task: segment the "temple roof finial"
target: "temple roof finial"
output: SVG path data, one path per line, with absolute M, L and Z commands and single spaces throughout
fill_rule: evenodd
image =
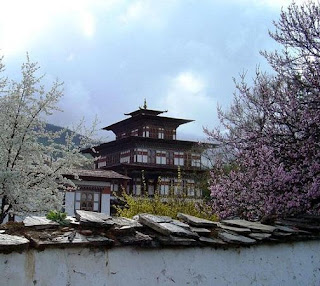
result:
M 147 103 L 145 98 L 144 100 L 144 104 L 143 108 L 146 109 L 147 109 Z

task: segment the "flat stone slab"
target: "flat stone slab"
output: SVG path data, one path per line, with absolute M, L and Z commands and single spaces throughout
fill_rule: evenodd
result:
M 148 246 L 152 246 L 153 240 L 150 236 L 137 231 L 134 235 L 130 235 L 121 237 L 119 237 L 119 241 L 124 245 L 129 245 Z
M 293 233 L 289 232 L 278 231 L 278 230 L 274 232 L 273 233 L 272 235 L 276 237 L 287 237 L 293 235 Z
M 59 223 L 53 221 L 46 218 L 47 217 L 32 216 L 28 216 L 23 220 L 23 224 L 27 227 L 34 227 L 37 229 L 43 229 L 47 228 L 58 227 L 59 225 Z
M 174 220 L 176 219 L 172 220 L 172 223 L 176 225 L 187 229 L 190 230 L 190 226 L 187 224 L 178 220 Z
M 212 232 L 211 231 L 205 228 L 193 227 L 191 227 L 190 230 L 199 234 L 200 235 L 208 235 Z
M 286 226 L 277 225 L 275 226 L 278 232 L 279 229 L 279 231 L 291 233 L 298 233 L 299 231 L 299 230 L 291 228 Z
M 80 225 L 93 226 L 106 227 L 110 227 L 115 224 L 114 223 L 112 220 L 112 217 L 103 213 L 100 213 L 88 211 L 76 210 L 76 217 L 79 222 L 80 220 Z
M 258 222 L 252 222 L 244 220 L 223 220 L 222 223 L 228 225 L 239 227 L 247 228 L 255 231 L 271 233 L 276 230 L 276 227 L 271 226 L 262 224 Z
M 29 238 L 34 244 L 37 248 L 46 247 L 51 247 L 58 246 L 56 247 L 69 246 L 87 246 L 85 245 L 94 246 L 109 246 L 113 244 L 114 242 L 113 240 L 102 236 L 91 236 L 89 237 L 75 232 L 73 233 L 66 233 L 63 235 L 61 235 L 47 239 L 36 238 L 31 235 Z
M 176 225 L 172 223 L 160 223 L 161 228 L 165 229 L 165 233 L 167 230 L 167 235 L 172 235 L 184 237 L 197 238 L 199 237 L 198 234 L 184 228 Z M 163 234 L 165 234 L 164 232 Z
M 137 221 L 129 218 L 121 217 L 112 217 L 112 221 L 114 222 L 115 226 L 120 227 L 125 227 L 140 228 L 144 226 Z
M 178 218 L 189 224 L 193 226 L 200 227 L 215 227 L 217 226 L 217 222 L 215 222 L 208 220 L 204 219 L 189 215 L 181 213 L 178 213 Z
M 277 221 L 277 223 L 285 226 L 298 228 L 300 230 L 313 231 L 320 231 L 320 225 L 310 224 L 301 219 L 284 219 L 286 220 Z
M 0 252 L 3 253 L 8 253 L 12 251 L 19 251 L 27 248 L 29 244 L 29 240 L 23 237 L 12 235 L 4 234 L 0 234 Z
M 251 229 L 249 228 L 236 227 L 225 225 L 223 223 L 219 223 L 216 225 L 222 229 L 232 231 L 238 233 L 251 233 Z
M 262 241 L 261 240 L 269 239 L 271 236 L 271 234 L 270 233 L 250 233 L 249 236 L 250 237 L 254 239 Z
M 255 244 L 256 242 L 256 240 L 251 238 L 246 237 L 241 235 L 228 233 L 229 232 L 219 232 L 218 235 L 218 237 L 222 239 L 223 241 L 231 243 L 242 244 L 249 244 L 247 245 Z
M 191 246 L 196 245 L 199 243 L 195 240 L 190 238 L 185 238 L 170 236 L 158 236 L 157 238 L 162 245 L 169 246 Z
M 2 246 L 17 245 L 28 244 L 29 242 L 29 240 L 23 237 L 12 235 L 4 234 L 0 234 L 0 245 Z
M 170 222 L 159 222 L 157 221 L 162 221 L 157 218 L 153 218 L 156 216 L 150 215 L 143 214 L 139 215 L 139 222 L 166 236 L 172 235 L 186 237 L 196 238 L 199 236 L 195 233 L 189 230 L 174 224 Z
M 227 243 L 222 240 L 217 238 L 201 237 L 200 236 L 199 241 L 205 244 L 216 246 L 226 245 Z
M 148 221 L 151 221 L 155 223 L 168 223 L 173 221 L 173 219 L 172 218 L 167 216 L 163 216 L 148 214 L 139 214 L 138 216 L 138 220 L 140 220 L 140 218 L 142 215 L 144 219 L 148 219 Z

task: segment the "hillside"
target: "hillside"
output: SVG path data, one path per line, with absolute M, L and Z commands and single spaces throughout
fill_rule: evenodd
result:
M 48 123 L 47 125 L 46 123 L 46 127 L 45 129 L 50 132 L 59 132 L 66 128 L 63 128 L 63 127 Z M 65 129 L 67 130 L 63 132 L 60 137 L 55 139 L 55 143 L 63 145 L 67 144 L 66 143 L 66 138 L 65 140 L 66 134 L 66 132 L 74 132 L 69 129 Z M 77 146 L 80 145 L 81 136 L 80 134 L 76 134 L 76 135 L 73 140 L 73 141 Z M 39 141 L 44 144 L 47 145 L 47 139 L 43 138 L 42 137 Z

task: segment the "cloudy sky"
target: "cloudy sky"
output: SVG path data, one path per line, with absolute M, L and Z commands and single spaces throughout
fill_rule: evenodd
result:
M 57 0 L 53 1 L 33 0 L 10 0 L 1 3 L 0 16 L 0 53 L 4 55 L 8 73 L 15 78 L 28 50 L 31 60 L 39 62 L 48 82 L 58 77 L 64 84 L 64 97 L 59 104 L 65 112 L 53 115 L 51 122 L 63 126 L 75 125 L 83 116 L 88 124 L 97 115 L 100 121 L 100 128 L 125 118 L 124 113 L 130 112 L 142 105 L 145 97 L 150 109 L 168 110 L 167 116 L 196 120 L 179 128 L 180 139 L 200 139 L 204 137 L 202 127 L 213 127 L 219 125 L 216 111 L 217 103 L 226 108 L 231 103 L 234 89 L 233 79 L 243 72 L 247 72 L 248 80 L 253 75 L 257 66 L 264 70 L 269 70 L 267 63 L 259 54 L 260 50 L 274 50 L 277 46 L 268 35 L 268 31 L 273 29 L 272 20 L 278 20 L 282 5 L 284 8 L 292 1 L 288 0 L 121 0 Z M 105 131 L 108 140 L 112 139 L 112 135 Z

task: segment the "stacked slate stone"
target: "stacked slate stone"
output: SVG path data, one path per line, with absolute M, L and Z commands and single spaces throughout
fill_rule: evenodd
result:
M 273 220 L 272 225 L 238 219 L 223 220 L 219 222 L 215 222 L 180 213 L 177 220 L 169 217 L 149 214 L 139 214 L 133 219 L 118 217 L 113 217 L 100 213 L 85 211 L 76 211 L 76 217 L 70 218 L 67 226 L 62 226 L 57 223 L 42 217 L 27 217 L 22 223 L 10 224 L 0 226 L 0 252 L 20 251 L 31 247 L 41 249 L 48 247 L 70 247 L 74 246 L 109 247 L 128 245 L 142 247 L 204 246 L 225 247 L 244 245 L 251 245 L 312 239 L 320 239 L 320 217 L 307 215 L 296 218 L 288 218 L 284 220 Z

